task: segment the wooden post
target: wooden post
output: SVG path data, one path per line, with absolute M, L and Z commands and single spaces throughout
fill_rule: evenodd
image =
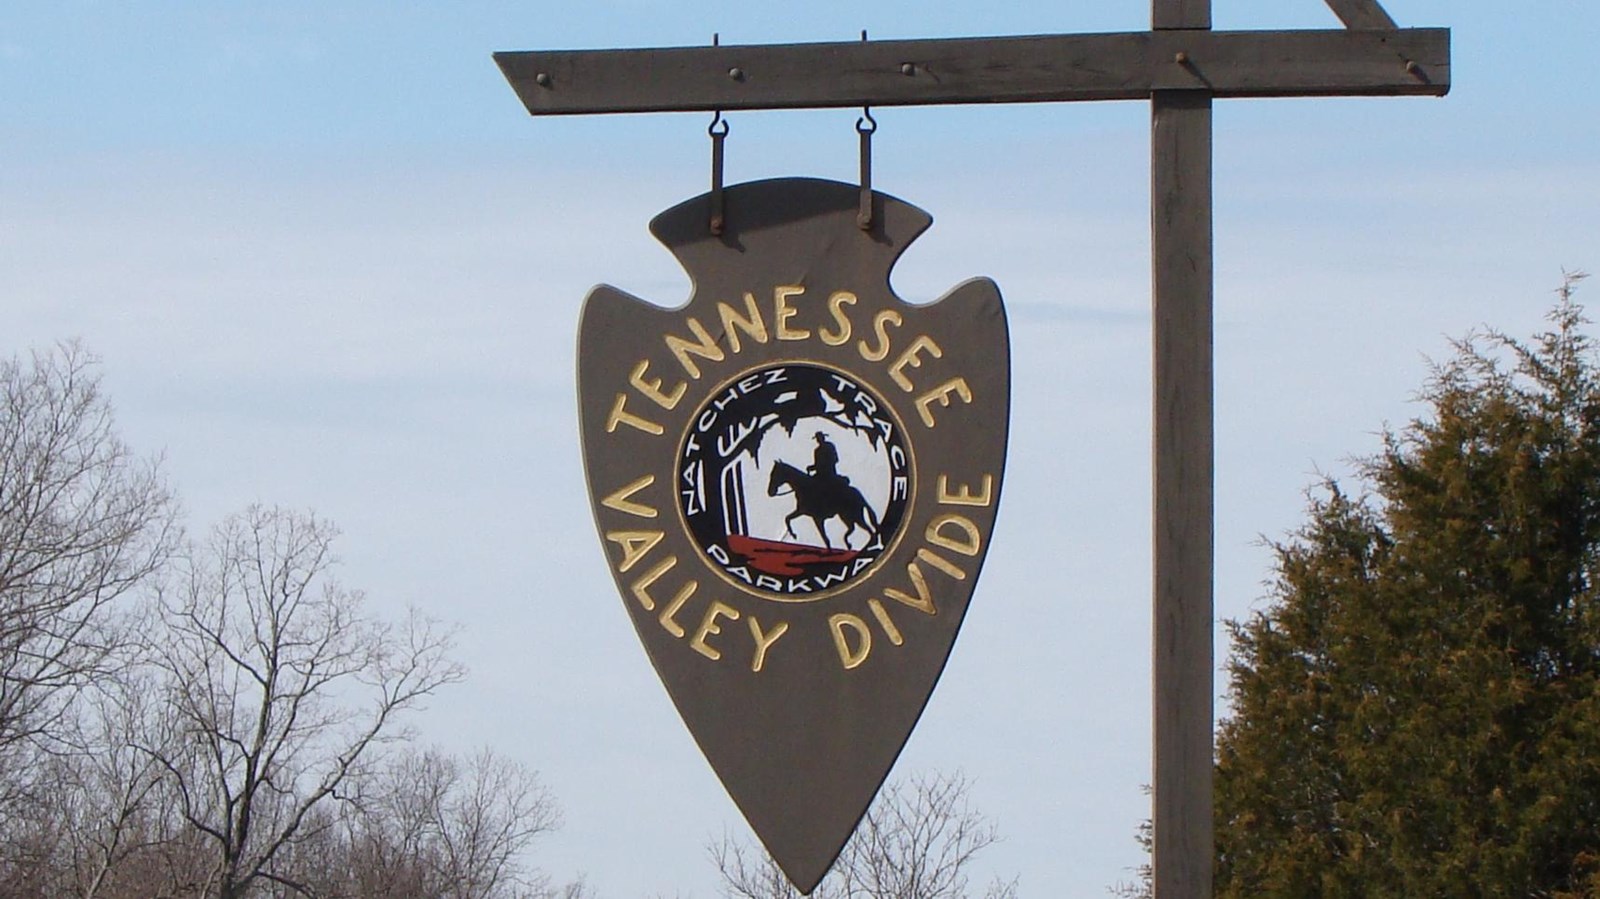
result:
M 1154 751 L 1153 884 L 1155 899 L 1208 899 L 1212 894 L 1213 859 L 1212 780 L 1213 669 L 1213 373 L 1212 96 L 1208 91 L 1157 91 L 1152 94 L 1152 155 L 1153 419 L 1153 604 Z M 1158 30 L 1207 30 L 1210 26 L 1210 0 L 1153 0 L 1153 27 Z

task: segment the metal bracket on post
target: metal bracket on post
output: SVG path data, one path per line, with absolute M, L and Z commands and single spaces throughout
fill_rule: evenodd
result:
M 857 224 L 862 231 L 871 231 L 873 220 L 871 178 L 871 136 L 878 126 L 870 111 L 870 106 L 863 104 L 863 115 L 856 121 L 856 129 L 859 137 L 860 157 L 860 197 Z M 864 43 L 868 41 L 868 31 L 862 28 L 860 40 Z
M 722 236 L 725 222 L 723 190 L 724 141 L 731 128 L 719 109 L 714 111 L 714 117 L 707 130 L 712 142 L 710 204 L 709 231 L 712 236 Z M 712 47 L 720 46 L 720 33 L 714 33 Z
M 870 231 L 873 224 L 873 203 L 871 173 L 871 138 L 878 126 L 868 107 L 863 107 L 863 116 L 857 119 L 856 128 L 859 137 L 860 155 L 860 203 L 857 218 L 857 225 L 864 231 Z
M 720 236 L 723 232 L 725 222 L 723 184 L 724 152 L 724 141 L 731 128 L 719 110 L 707 130 L 712 142 L 710 203 L 711 207 L 709 225 L 710 234 Z

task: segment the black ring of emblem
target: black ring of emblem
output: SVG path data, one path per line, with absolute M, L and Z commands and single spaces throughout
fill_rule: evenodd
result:
M 770 361 L 732 376 L 709 392 L 686 423 L 673 464 L 675 504 L 680 521 L 708 567 L 725 581 L 751 595 L 780 602 L 808 602 L 833 596 L 866 580 L 895 552 L 910 519 L 916 487 L 915 455 L 898 412 L 856 374 L 812 360 Z M 855 486 L 834 485 L 830 496 L 859 498 L 874 521 L 860 515 L 857 526 L 866 538 L 857 549 L 848 514 L 831 514 L 818 521 L 801 512 L 799 498 L 790 517 L 805 517 L 794 534 L 826 534 L 824 521 L 842 525 L 850 535 L 843 550 L 759 538 L 735 548 L 743 534 L 735 534 L 740 512 L 726 501 L 728 462 L 745 454 L 772 428 L 781 427 L 792 437 L 806 420 L 822 418 L 841 431 L 858 431 L 870 442 L 880 440 L 889 464 L 888 496 L 880 513 Z M 788 474 L 814 483 L 819 477 L 813 466 L 795 466 L 792 461 L 773 459 L 772 473 L 782 461 L 792 470 Z M 806 393 L 831 385 L 830 397 L 793 396 L 795 407 L 778 411 L 781 395 Z M 843 418 L 828 418 L 829 399 L 860 415 L 849 416 L 859 427 L 846 426 Z M 753 563 L 764 554 L 765 566 L 799 569 L 786 575 L 760 570 Z M 734 477 L 741 504 L 749 485 Z M 779 496 L 776 479 L 763 486 L 769 496 Z M 854 552 L 852 559 L 837 561 L 844 553 Z M 863 551 L 875 547 L 864 563 Z

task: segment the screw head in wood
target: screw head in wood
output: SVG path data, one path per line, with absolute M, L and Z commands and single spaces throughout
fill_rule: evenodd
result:
M 1190 61 L 1189 55 L 1184 51 L 1177 51 L 1174 56 L 1174 62 L 1179 65 L 1188 65 Z
M 744 78 L 744 73 L 742 69 L 736 66 L 729 69 L 728 74 L 731 79 L 738 81 L 742 81 Z
M 547 73 L 541 72 L 536 74 L 535 79 L 536 84 L 542 87 L 549 87 L 552 82 L 552 77 Z
M 910 76 L 915 74 L 916 70 L 915 63 L 907 62 L 900 65 L 900 72 L 904 75 Z

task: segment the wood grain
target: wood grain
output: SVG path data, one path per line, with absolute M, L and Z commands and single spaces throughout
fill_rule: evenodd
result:
M 1157 30 L 1172 29 L 1209 29 L 1211 25 L 1211 0 L 1152 0 L 1152 27 Z
M 1214 521 L 1212 96 L 1207 92 L 1158 90 L 1152 94 L 1151 184 L 1153 367 L 1153 734 L 1152 885 L 1155 899 L 1209 899 L 1212 894 L 1214 839 L 1212 783 L 1213 707 Z M 1194 28 L 1210 24 L 1210 0 L 1153 0 L 1154 27 Z M 1192 62 L 1201 74 L 1218 75 L 1209 58 Z M 1263 49 L 1268 41 L 1257 41 L 1245 46 Z
M 1347 28 L 1354 29 L 1397 29 L 1396 23 L 1376 0 L 1324 0 Z
M 1405 29 L 1393 31 L 1351 30 L 1224 32 L 1192 30 L 988 38 L 613 50 L 501 52 L 494 58 L 530 113 L 534 115 L 947 104 L 1148 99 L 1157 90 L 1204 89 L 1222 98 L 1327 95 L 1444 95 L 1450 82 L 1450 35 L 1448 29 Z

